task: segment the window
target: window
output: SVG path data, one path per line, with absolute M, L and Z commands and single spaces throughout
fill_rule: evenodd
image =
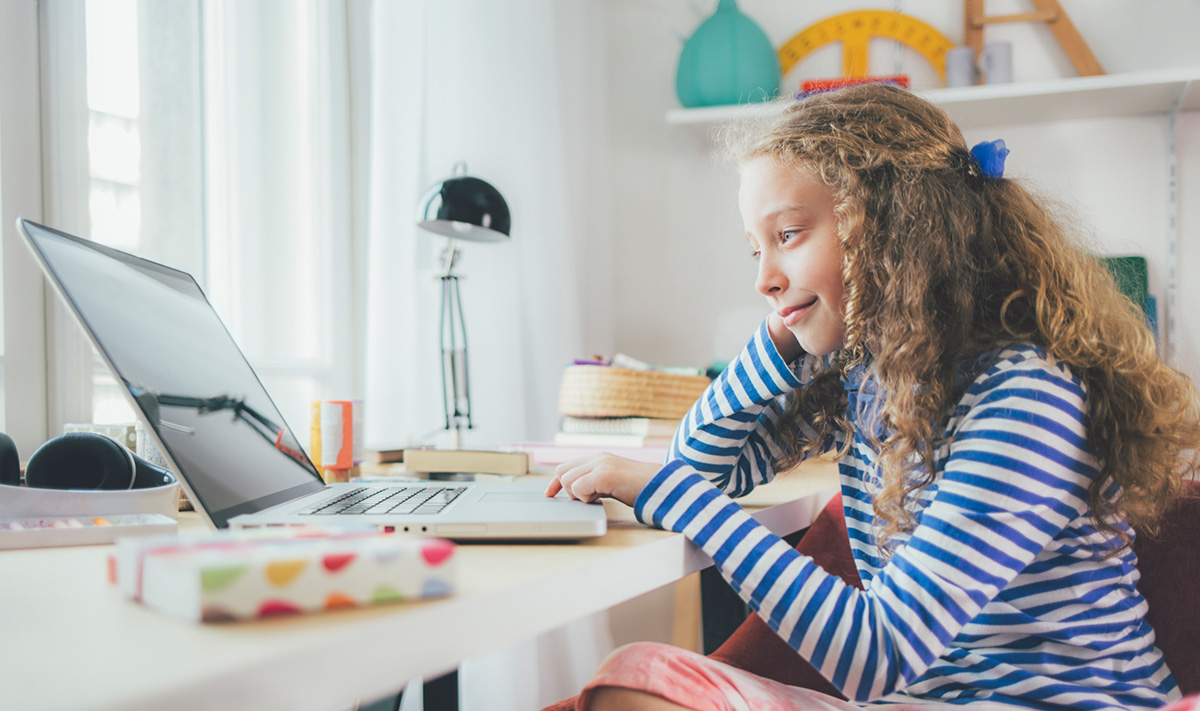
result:
M 141 162 L 139 66 L 137 0 L 88 0 L 85 7 L 88 196 L 88 219 L 92 239 L 123 250 L 142 253 Z M 93 352 L 90 362 L 93 387 L 91 395 L 92 421 L 99 423 L 131 422 L 134 418 L 120 387 L 99 357 Z
M 348 237 L 349 194 L 346 78 L 336 73 L 338 52 L 344 53 L 344 7 L 324 2 L 249 3 L 222 1 L 87 0 L 84 7 L 86 94 L 86 136 L 86 229 L 92 239 L 188 271 L 197 278 L 295 431 L 306 431 L 310 400 L 350 395 L 354 380 L 351 335 L 351 243 Z M 91 388 L 81 409 L 97 422 L 127 422 L 133 419 L 120 388 L 96 354 L 75 364 Z

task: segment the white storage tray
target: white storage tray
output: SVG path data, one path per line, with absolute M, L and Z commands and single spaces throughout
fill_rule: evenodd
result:
M 16 519 L 60 516 L 64 517 L 121 514 L 157 513 L 175 519 L 178 514 L 179 486 L 174 482 L 164 486 L 127 490 L 79 490 L 24 487 L 0 485 L 0 519 Z
M 107 516 L 35 517 L 12 519 L 0 518 L 0 550 L 9 549 L 102 544 L 111 543 L 121 537 L 170 534 L 177 532 L 177 522 L 172 518 L 159 514 L 120 514 Z

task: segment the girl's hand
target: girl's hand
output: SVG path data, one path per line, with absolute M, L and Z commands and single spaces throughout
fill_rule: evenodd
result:
M 794 334 L 784 326 L 783 321 L 777 313 L 770 313 L 767 324 L 770 337 L 784 362 L 789 364 L 802 355 L 804 351 Z
M 570 498 L 590 503 L 604 497 L 610 497 L 632 507 L 641 491 L 660 469 L 662 465 L 632 460 L 609 454 L 601 454 L 565 462 L 559 465 L 545 493 L 550 498 L 564 490 Z

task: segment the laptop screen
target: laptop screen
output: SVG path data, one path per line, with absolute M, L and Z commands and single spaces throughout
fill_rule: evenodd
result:
M 193 278 L 186 273 L 27 221 L 20 221 L 33 247 L 118 379 L 132 395 L 145 425 L 153 428 L 198 505 L 218 527 L 225 527 L 230 517 L 261 510 L 322 488 L 323 482 L 235 342 Z

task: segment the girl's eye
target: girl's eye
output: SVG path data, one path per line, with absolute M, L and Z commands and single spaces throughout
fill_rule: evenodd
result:
M 800 233 L 800 230 L 796 229 L 782 231 L 779 236 L 781 242 L 785 243 L 789 241 L 795 237 Z
M 752 250 L 749 254 L 750 258 L 754 260 L 758 260 L 760 256 L 761 252 L 758 250 Z

